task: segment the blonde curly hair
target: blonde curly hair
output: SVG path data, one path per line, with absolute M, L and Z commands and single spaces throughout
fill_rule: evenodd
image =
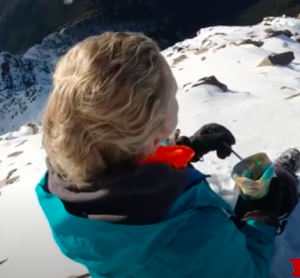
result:
M 90 37 L 74 46 L 61 59 L 58 63 L 53 78 L 53 89 L 48 101 L 43 118 L 43 144 L 53 169 L 65 179 L 76 184 L 89 184 L 96 175 L 111 165 L 127 159 L 140 157 L 143 149 L 151 136 L 162 129 L 166 118 L 168 97 L 167 92 L 169 86 L 165 71 L 168 64 L 161 54 L 158 45 L 149 38 L 141 34 L 116 32 L 107 32 L 101 35 Z

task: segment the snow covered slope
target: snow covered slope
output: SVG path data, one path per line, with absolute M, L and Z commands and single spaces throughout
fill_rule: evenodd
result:
M 235 134 L 238 143 L 233 147 L 242 157 L 258 152 L 264 151 L 273 159 L 288 147 L 300 147 L 300 44 L 296 39 L 300 31 L 300 21 L 294 18 L 281 18 L 267 18 L 260 25 L 248 27 L 214 27 L 201 30 L 197 37 L 177 44 L 163 52 L 172 67 L 180 88 L 178 95 L 180 107 L 179 126 L 183 134 L 190 135 L 203 124 L 215 122 L 225 125 Z M 62 256 L 55 245 L 48 227 L 34 194 L 34 189 L 45 170 L 45 154 L 41 144 L 41 135 L 34 126 L 24 126 L 21 130 L 4 135 L 0 141 L 0 224 L 0 262 L 8 257 L 8 262 L 0 264 L 0 277 L 9 278 L 21 277 L 40 278 L 66 278 L 71 275 L 84 273 L 85 269 L 81 266 L 70 261 Z M 276 241 L 275 255 L 270 278 L 282 278 L 291 277 L 293 270 L 290 259 L 300 258 L 300 236 L 298 230 L 300 219 L 300 205 L 298 205 L 290 218 L 285 231 Z M 208 154 L 204 161 L 195 165 L 205 173 L 212 174 L 212 188 L 234 206 L 237 196 L 230 175 L 232 167 L 239 160 L 233 156 L 225 160 L 218 160 L 215 154 Z M 269 55 L 293 50 L 295 58 L 292 62 L 290 53 L 280 62 L 286 66 L 257 66 Z M 215 76 L 223 85 L 216 85 L 201 84 L 201 78 Z M 266 28 L 285 31 L 283 35 L 267 38 L 271 31 Z M 216 79 L 210 78 L 208 82 L 216 83 Z M 250 44 L 246 39 L 253 39 Z

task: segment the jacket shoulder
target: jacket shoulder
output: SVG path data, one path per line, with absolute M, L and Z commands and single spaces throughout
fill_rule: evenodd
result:
M 160 277 L 177 277 L 169 275 L 168 270 L 178 274 L 178 277 L 205 277 L 216 278 L 223 276 L 221 269 L 223 268 L 225 273 L 228 271 L 224 277 L 232 277 L 232 271 L 239 259 L 239 251 L 243 245 L 246 245 L 245 238 L 236 228 L 234 224 L 220 208 L 207 206 L 190 211 L 184 223 L 173 238 L 157 256 L 156 259 L 160 264 L 164 266 L 159 269 L 159 273 L 165 274 Z M 151 263 L 148 267 L 154 269 Z M 227 254 L 233 251 L 233 254 Z M 224 265 L 229 263 L 229 266 Z
M 197 184 L 193 186 L 188 188 L 174 203 L 170 211 L 169 216 L 171 218 L 176 216 L 184 212 L 201 208 L 208 207 L 214 207 L 222 210 L 226 212 L 228 216 L 234 215 L 234 212 L 230 205 L 221 197 L 217 194 L 210 188 L 209 184 L 205 178 L 202 178 Z

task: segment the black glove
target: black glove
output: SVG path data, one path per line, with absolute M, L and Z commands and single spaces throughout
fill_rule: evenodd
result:
M 262 198 L 257 200 L 249 200 L 244 196 L 240 195 L 237 202 L 235 209 L 236 218 L 234 220 L 236 226 L 240 229 L 245 225 L 248 220 L 254 220 L 260 222 L 265 223 L 276 228 L 277 229 L 280 224 L 279 219 L 280 206 L 283 199 L 283 185 L 281 181 L 277 178 L 273 178 L 271 182 L 268 194 Z
M 276 177 L 271 180 L 269 191 L 267 195 L 257 200 L 251 200 L 244 196 L 240 195 L 237 202 L 235 209 L 236 216 L 240 220 L 248 213 L 255 211 L 255 212 L 259 211 L 267 214 L 272 215 L 278 218 L 280 215 L 280 208 L 283 198 L 283 185 L 281 180 Z
M 192 162 L 197 162 L 202 157 L 206 154 L 212 151 L 216 151 L 217 155 L 220 159 L 224 159 L 229 156 L 230 156 L 231 152 L 231 146 L 235 144 L 235 138 L 229 130 L 223 126 L 218 124 L 213 123 L 205 125 L 198 130 L 194 135 L 190 137 L 184 136 L 180 136 L 176 141 L 176 145 L 185 145 L 191 148 L 195 151 L 196 155 L 192 160 Z
M 271 181 L 268 194 L 262 198 L 257 200 L 248 200 L 240 195 L 235 208 L 235 213 L 237 217 L 235 221 L 238 227 L 248 220 L 254 220 L 268 224 L 277 228 L 280 224 L 279 222 L 279 218 L 289 215 L 294 209 L 298 202 L 298 197 L 296 185 L 295 181 L 294 181 L 287 177 L 285 173 L 278 173 L 277 177 L 274 177 Z

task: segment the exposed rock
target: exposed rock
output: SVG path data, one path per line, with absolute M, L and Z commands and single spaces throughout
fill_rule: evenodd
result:
M 27 123 L 27 126 L 32 128 L 32 134 L 34 135 L 38 133 L 40 129 L 40 127 L 35 123 Z
M 2 180 L 0 180 L 0 189 L 6 186 L 6 183 L 7 179 L 6 178 Z
M 176 65 L 182 61 L 188 58 L 187 57 L 185 54 L 183 54 L 173 60 L 173 65 Z
M 222 45 L 221 45 L 215 48 L 214 51 L 225 48 L 225 47 L 228 45 L 224 44 Z
M 26 142 L 28 141 L 26 139 L 24 140 L 17 145 L 15 146 L 18 147 L 22 145 Z
M 263 61 L 257 66 L 259 67 L 276 65 L 285 66 L 290 64 L 295 58 L 294 54 L 292 51 L 289 51 L 281 53 L 278 54 L 270 55 L 263 59 Z
M 180 52 L 184 50 L 184 48 L 179 46 L 174 46 L 173 49 L 174 53 L 176 50 L 176 52 Z
M 215 35 L 213 36 L 218 36 L 216 35 L 221 36 L 227 36 L 227 34 L 222 32 L 217 32 L 213 34 Z
M 296 94 L 291 95 L 285 98 L 287 100 L 295 98 L 300 96 L 300 93 L 296 93 Z
M 210 49 L 208 48 L 200 48 L 202 49 L 197 49 L 194 53 L 195 55 L 199 55 L 205 53 Z
M 204 45 L 208 45 L 206 44 L 210 45 L 211 43 L 210 38 L 215 34 L 212 34 L 202 40 L 201 45 L 202 49 L 204 46 Z M 205 46 L 206 49 L 208 46 Z
M 277 36 L 284 35 L 290 38 L 294 35 L 290 32 L 292 31 L 286 30 L 275 30 L 271 28 L 268 28 L 264 30 L 267 34 L 266 38 L 276 37 Z
M 14 170 L 10 170 L 9 173 L 8 173 L 6 178 L 8 179 L 18 170 L 16 169 L 12 169 Z
M 21 178 L 18 176 L 13 177 L 8 179 L 7 178 L 6 185 L 8 185 L 12 184 L 16 182 Z
M 187 82 L 189 83 L 184 84 L 182 88 L 183 89 L 188 86 L 191 85 L 191 82 Z
M 6 178 L 0 181 L 0 189 L 6 186 L 14 183 L 19 180 L 20 177 L 18 176 L 12 177 L 12 176 L 17 170 L 18 169 L 14 169 L 10 171 L 9 172 L 6 177 Z
M 8 158 L 13 157 L 19 156 L 19 155 L 23 153 L 23 151 L 18 151 L 13 153 L 12 153 L 7 156 Z
M 264 58 L 258 66 L 259 67 L 268 66 L 272 66 L 273 65 L 269 58 L 271 56 L 267 56 L 269 57 Z
M 1 261 L 0 260 L 0 265 L 4 263 L 8 260 L 8 259 L 9 258 L 5 259 Z
M 298 42 L 300 43 L 300 37 L 297 33 L 297 35 L 295 35 L 294 39 Z
M 295 89 L 291 87 L 285 86 L 283 86 L 279 89 L 284 90 L 286 90 L 284 89 L 295 91 Z
M 285 41 L 282 42 L 282 47 L 288 47 L 289 45 L 289 43 Z
M 272 22 L 274 21 L 274 17 L 272 16 L 266 16 L 268 17 L 264 17 L 263 22 L 273 23 Z
M 237 46 L 249 44 L 252 44 L 258 47 L 260 47 L 265 43 L 262 41 L 257 41 L 250 39 L 246 39 L 240 42 L 234 42 L 233 44 Z
M 200 79 L 194 84 L 193 83 L 192 88 L 195 87 L 205 84 L 212 85 L 219 87 L 223 92 L 227 92 L 228 91 L 228 87 L 223 83 L 222 83 L 214 76 L 210 76 L 208 77 L 204 77 Z

